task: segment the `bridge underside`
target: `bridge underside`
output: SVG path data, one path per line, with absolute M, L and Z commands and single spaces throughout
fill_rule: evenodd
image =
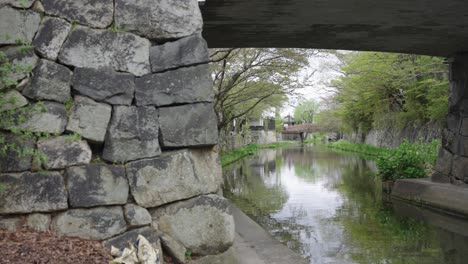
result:
M 464 0 L 413 0 L 409 1 L 397 0 L 256 0 L 207 0 L 202 9 L 204 20 L 204 36 L 207 40 L 210 48 L 235 47 L 286 47 L 332 49 L 365 50 L 410 53 L 440 56 L 448 56 L 468 50 L 468 6 Z

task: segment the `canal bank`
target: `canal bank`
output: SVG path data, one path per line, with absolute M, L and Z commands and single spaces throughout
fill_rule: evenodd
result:
M 231 207 L 235 222 L 236 236 L 234 247 L 238 261 L 242 264 L 306 264 L 308 263 L 299 255 L 272 237 L 260 226 L 233 204 Z

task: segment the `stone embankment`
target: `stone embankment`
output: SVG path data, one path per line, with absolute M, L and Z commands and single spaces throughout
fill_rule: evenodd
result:
M 222 178 L 217 149 L 216 117 L 213 108 L 213 89 L 209 71 L 207 45 L 201 36 L 202 20 L 197 1 L 144 0 L 140 1 L 120 0 L 87 1 L 83 0 L 2 0 L 0 4 L 0 52 L 4 53 L 9 64 L 22 70 L 9 73 L 7 78 L 20 84 L 12 87 L 0 86 L 5 98 L 14 98 L 0 107 L 0 114 L 8 113 L 19 117 L 12 124 L 2 127 L 0 148 L 10 144 L 37 151 L 44 156 L 43 163 L 33 162 L 32 155 L 19 155 L 15 150 L 0 158 L 0 227 L 12 230 L 25 226 L 38 231 L 51 230 L 61 235 L 100 240 L 106 245 L 121 246 L 141 234 L 179 262 L 184 263 L 186 251 L 194 255 L 216 255 L 228 251 L 235 239 L 234 220 L 227 201 L 219 195 Z M 11 131 L 37 132 L 37 138 L 24 140 Z

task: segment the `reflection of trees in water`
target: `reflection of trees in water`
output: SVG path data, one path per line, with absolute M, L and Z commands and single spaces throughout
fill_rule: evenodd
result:
M 282 187 L 280 178 L 276 171 L 276 162 L 273 156 L 273 160 L 266 162 L 261 165 L 250 160 L 245 160 L 229 168 L 224 171 L 225 176 L 224 189 L 225 195 L 245 213 L 253 217 L 269 215 L 281 209 L 288 198 L 287 194 Z M 266 185 L 267 181 L 271 184 Z
M 410 218 L 398 217 L 389 206 L 382 203 L 382 194 L 380 182 L 364 171 L 366 166 L 360 162 L 346 167 L 343 172 L 341 184 L 336 186 L 347 198 L 341 208 L 337 212 L 336 218 L 343 224 L 345 232 L 345 242 L 351 249 L 350 254 L 353 260 L 360 263 L 445 263 L 441 260 L 440 251 L 440 246 L 433 228 L 426 224 Z
M 309 257 L 311 261 L 320 263 L 316 255 L 331 248 L 330 258 L 337 260 L 341 257 L 359 263 L 438 263 L 457 264 L 466 263 L 468 242 L 462 239 L 449 237 L 446 233 L 435 231 L 433 227 L 410 218 L 397 217 L 390 207 L 382 202 L 381 181 L 369 175 L 369 162 L 353 156 L 345 156 L 333 152 L 316 150 L 311 151 L 306 148 L 291 148 L 263 151 L 225 170 L 225 194 L 245 212 L 253 218 L 279 240 L 295 251 Z M 315 216 L 307 216 L 307 210 L 301 207 L 283 208 L 288 198 L 278 172 L 287 167 L 299 178 L 310 184 L 325 182 L 326 189 L 335 189 L 342 193 L 344 198 L 343 204 L 332 218 L 323 219 L 327 224 L 311 224 L 305 220 Z M 288 218 L 273 218 L 273 213 L 288 210 Z M 320 246 L 328 241 L 343 243 L 335 247 Z M 322 236 L 334 236 L 344 236 L 344 240 L 328 239 Z M 335 228 L 339 228 L 339 232 Z
M 283 151 L 283 156 L 285 164 L 290 168 L 294 168 L 296 176 L 308 182 L 313 183 L 324 180 L 328 183 L 324 184 L 328 187 L 332 187 L 341 181 L 342 167 L 355 163 L 361 159 L 351 156 L 336 155 L 338 154 L 326 150 L 322 151 L 318 151 L 316 146 L 313 152 L 307 147 L 303 147 L 301 148 L 291 148 Z
M 295 207 L 290 209 L 292 212 L 292 216 L 287 219 L 276 219 L 269 216 L 262 216 L 255 218 L 256 222 L 269 231 L 271 235 L 294 251 L 299 253 L 303 256 L 310 260 L 310 250 L 307 248 L 310 246 L 303 242 L 305 237 L 308 240 L 313 239 L 314 228 L 312 226 L 300 224 L 299 219 L 307 217 L 307 213 L 305 209 L 301 207 Z
M 437 230 L 438 237 L 441 242 L 441 248 L 443 252 L 444 259 L 443 263 L 450 264 L 463 264 L 468 263 L 468 238 L 439 228 Z

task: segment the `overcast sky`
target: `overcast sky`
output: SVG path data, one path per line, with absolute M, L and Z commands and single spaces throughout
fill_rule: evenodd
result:
M 311 81 L 312 85 L 296 90 L 301 94 L 302 100 L 315 99 L 313 100 L 321 101 L 321 99 L 325 97 L 329 97 L 331 94 L 325 90 L 326 86 L 324 85 L 331 80 L 338 77 L 339 73 L 335 70 L 332 70 L 339 67 L 339 60 L 333 55 L 330 54 L 326 55 L 314 56 L 309 59 L 310 67 L 303 72 L 303 75 L 306 76 L 311 73 L 315 71 L 314 75 L 312 77 Z M 289 105 L 285 105 L 281 112 L 282 117 L 288 114 L 293 115 L 294 107 L 298 104 L 298 100 L 291 98 Z

